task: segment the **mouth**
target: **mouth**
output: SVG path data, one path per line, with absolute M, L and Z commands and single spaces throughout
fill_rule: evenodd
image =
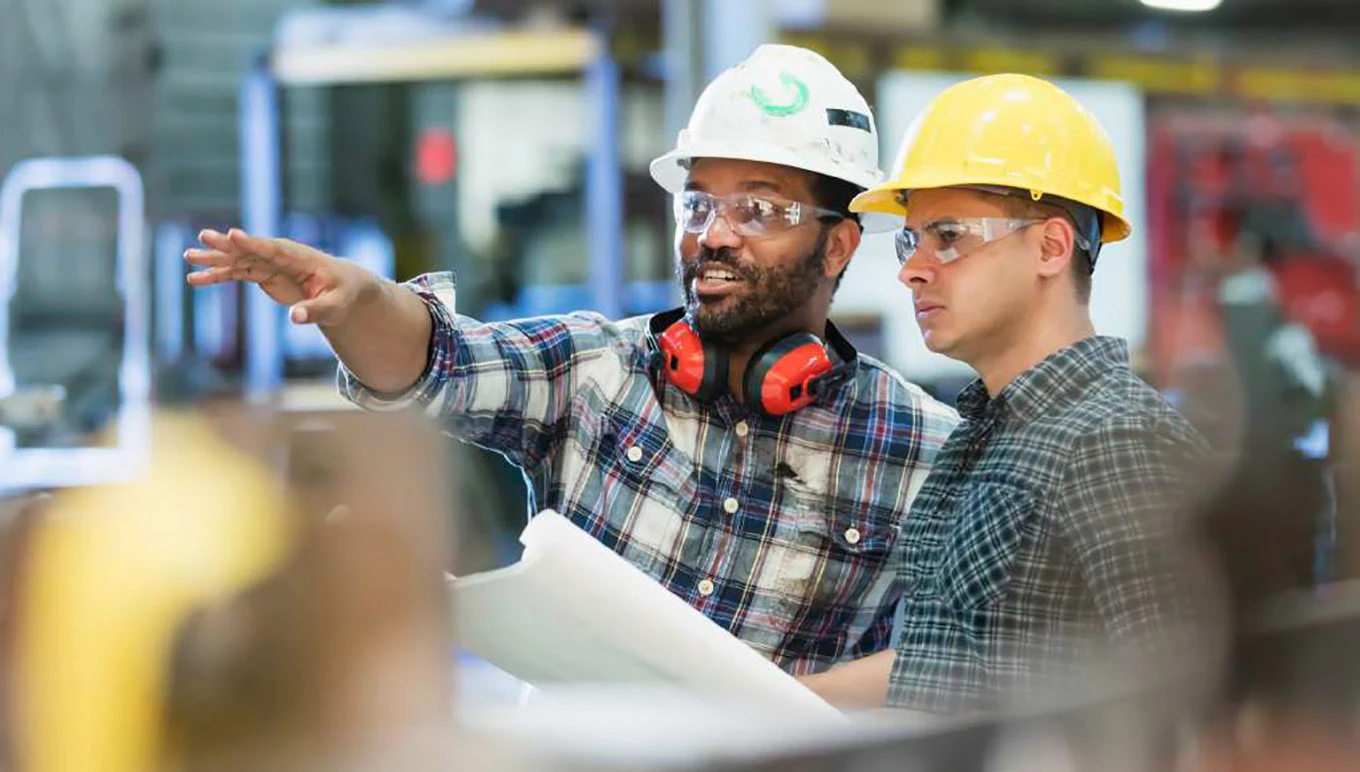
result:
M 922 301 L 915 304 L 917 322 L 923 322 L 944 311 L 944 306 L 940 304 L 928 301 Z
M 720 298 L 731 294 L 746 282 L 734 270 L 718 264 L 706 264 L 699 268 L 691 282 L 691 288 L 695 295 L 701 299 Z

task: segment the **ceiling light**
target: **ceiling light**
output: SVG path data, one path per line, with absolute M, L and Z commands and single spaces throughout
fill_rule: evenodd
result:
M 1188 12 L 1201 12 L 1213 10 L 1221 4 L 1222 0 L 1140 0 L 1146 6 L 1155 9 Z

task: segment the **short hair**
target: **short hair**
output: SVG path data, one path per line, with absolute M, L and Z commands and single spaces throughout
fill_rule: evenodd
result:
M 862 231 L 863 225 L 859 214 L 850 211 L 849 207 L 852 200 L 864 190 L 854 183 L 819 173 L 811 172 L 810 186 L 815 205 L 836 213 L 854 222 Z M 837 275 L 833 293 L 839 287 L 849 264 Z
M 816 204 L 825 209 L 835 212 L 845 218 L 862 225 L 859 214 L 850 211 L 850 202 L 864 190 L 854 183 L 818 173 L 812 173 L 810 187 Z

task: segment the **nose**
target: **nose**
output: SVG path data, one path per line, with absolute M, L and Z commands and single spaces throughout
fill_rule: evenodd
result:
M 711 223 L 699 236 L 698 242 L 704 248 L 714 250 L 725 248 L 736 249 L 742 244 L 742 237 L 731 224 L 723 212 L 719 211 L 714 216 Z
M 918 249 L 900 269 L 896 278 L 905 286 L 911 289 L 930 285 L 934 282 L 937 265 L 934 261 L 923 254 L 924 250 Z

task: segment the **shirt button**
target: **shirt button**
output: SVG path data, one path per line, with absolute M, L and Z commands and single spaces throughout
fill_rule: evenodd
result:
M 729 498 L 725 500 L 723 507 L 728 514 L 735 514 L 738 510 L 740 505 L 737 499 L 733 498 Z
M 739 438 L 745 438 L 749 432 L 749 426 L 745 421 L 741 421 L 735 425 L 735 432 Z
M 712 595 L 716 589 L 713 581 L 709 579 L 703 579 L 698 584 L 698 591 L 701 596 L 708 597 Z
M 636 463 L 640 461 L 643 456 L 643 452 L 641 448 L 636 446 L 633 446 L 628 449 L 626 453 L 629 461 Z
M 844 534 L 844 537 L 847 543 L 851 545 L 856 545 L 861 541 L 862 535 L 858 529 L 852 527 L 846 530 Z

